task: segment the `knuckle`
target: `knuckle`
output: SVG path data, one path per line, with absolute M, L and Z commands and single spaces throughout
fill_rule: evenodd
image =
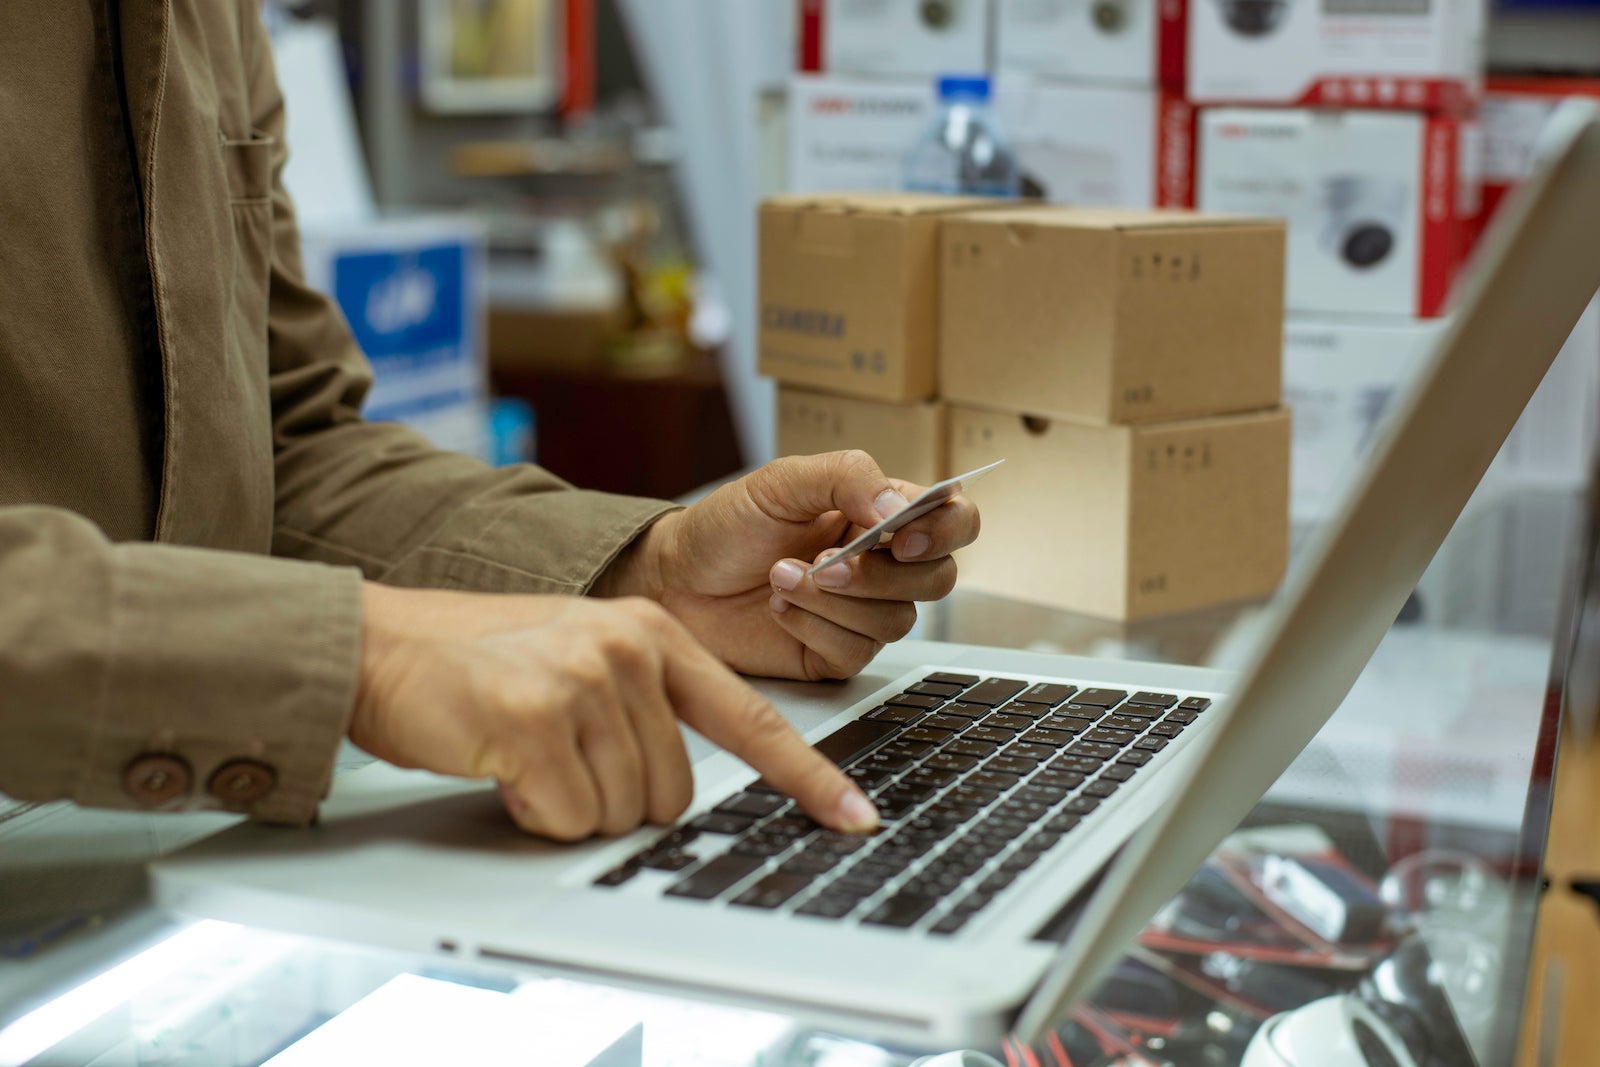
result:
M 951 594 L 955 588 L 957 579 L 957 565 L 953 559 L 947 558 L 938 563 L 934 572 L 932 586 L 933 599 L 943 599 Z
M 914 627 L 918 617 L 916 605 L 909 603 L 898 604 L 889 628 L 892 636 L 889 640 L 896 641 L 901 640 L 909 634 Z

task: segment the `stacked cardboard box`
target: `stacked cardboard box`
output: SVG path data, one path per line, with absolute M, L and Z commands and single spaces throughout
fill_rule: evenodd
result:
M 1277 221 L 1190 214 L 1039 207 L 954 216 L 944 225 L 939 374 L 950 409 L 950 466 L 960 471 L 1004 456 L 1008 465 L 983 487 L 984 536 L 959 558 L 965 585 L 1115 619 L 1137 619 L 1264 595 L 1282 578 L 1288 543 L 1289 416 L 1279 407 L 1284 235 Z
M 779 381 L 778 443 L 780 455 L 864 447 L 890 472 L 923 483 L 1004 457 L 1009 463 L 983 487 L 985 535 L 960 558 L 967 585 L 1112 618 L 1133 619 L 1265 594 L 1280 580 L 1287 550 L 1288 415 L 1279 406 L 1279 341 L 1282 325 L 1283 229 L 1277 222 L 1168 213 L 1026 207 L 979 199 L 880 194 L 771 200 L 761 209 L 760 369 Z

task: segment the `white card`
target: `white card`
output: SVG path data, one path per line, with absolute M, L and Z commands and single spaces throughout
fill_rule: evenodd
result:
M 881 521 L 852 540 L 839 551 L 815 564 L 805 573 L 810 577 L 824 567 L 849 560 L 878 546 L 884 537 L 897 531 L 916 519 L 929 513 L 963 491 L 965 486 L 969 486 L 1005 462 L 1001 459 L 961 475 L 940 482 L 928 488 L 899 513 Z

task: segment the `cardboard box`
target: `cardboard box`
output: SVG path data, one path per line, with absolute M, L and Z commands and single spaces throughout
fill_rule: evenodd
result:
M 1479 114 L 1483 137 L 1483 181 L 1480 229 L 1487 224 L 1506 195 L 1531 174 L 1538 142 L 1547 120 L 1562 101 L 1571 97 L 1600 99 L 1600 79 L 1519 77 L 1494 76 L 1489 79 Z
M 1265 595 L 1281 580 L 1287 561 L 1290 418 L 1284 409 L 1179 422 L 1118 426 L 1053 421 L 952 405 L 950 465 L 959 471 L 1004 457 L 1008 461 L 977 490 L 984 519 L 983 536 L 957 556 L 963 586 L 1115 619 L 1138 619 Z
M 888 475 L 928 486 L 949 476 L 945 459 L 947 442 L 945 406 L 937 401 L 909 404 L 857 399 L 781 385 L 777 391 L 777 455 L 805 455 L 859 448 L 871 454 Z
M 941 219 L 955 212 L 1004 206 L 995 200 L 916 194 L 775 197 L 761 205 L 759 224 L 759 371 L 780 381 L 881 400 L 918 401 L 936 396 L 938 273 L 938 236 Z
M 1478 145 L 1473 124 L 1438 114 L 1287 109 L 1202 109 L 1196 199 L 1201 210 L 1272 215 L 1288 220 L 1287 305 L 1291 311 L 1388 314 L 1416 317 L 1434 317 L 1444 310 L 1455 278 L 1469 250 L 1471 220 L 1478 214 Z
M 1071 205 L 1136 208 L 1193 206 L 1196 110 L 1177 94 L 1151 89 L 1071 84 L 1014 76 L 999 79 L 995 114 L 1022 166 L 1028 190 L 1052 202 Z
M 1284 231 L 1276 220 L 1207 216 L 1190 213 L 1023 207 L 950 218 L 944 226 L 940 369 L 945 398 L 998 409 L 1103 422 L 1142 422 L 1275 407 L 1279 403 Z
M 1196 104 L 1243 103 L 1336 107 L 1462 110 L 1474 105 L 1482 92 L 1484 32 L 1487 0 L 1438 0 L 1434 2 L 1313 2 L 1309 0 L 1207 0 L 1192 4 L 1189 21 L 1188 96 Z
M 475 222 L 451 217 L 420 217 L 312 227 L 302 232 L 302 252 L 307 283 L 335 298 L 375 375 L 362 412 L 367 419 L 406 423 L 441 448 L 486 456 L 487 373 L 484 337 L 485 296 L 483 231 Z
M 1191 0 L 998 0 L 996 19 L 997 68 L 1076 80 L 1150 88 L 1163 87 L 1181 96 L 1185 89 L 1188 8 Z
M 786 188 L 792 193 L 897 190 L 904 186 L 904 159 L 937 110 L 937 92 L 932 82 L 884 82 L 855 77 L 799 77 L 792 81 L 788 95 L 787 165 Z
M 976 74 L 989 70 L 990 0 L 797 0 L 798 70 L 802 72 L 932 78 L 950 74 Z

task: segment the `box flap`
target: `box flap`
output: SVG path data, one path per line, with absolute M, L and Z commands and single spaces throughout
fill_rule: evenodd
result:
M 1283 220 L 1262 216 L 1196 212 L 1182 209 L 1159 209 L 1075 208 L 1042 205 L 1014 207 L 983 212 L 982 223 L 1011 224 L 1069 229 L 1120 231 L 1185 228 L 1283 227 Z
M 972 196 L 949 196 L 937 194 L 882 192 L 859 192 L 851 193 L 782 195 L 766 199 L 762 204 L 762 209 L 895 216 L 918 216 L 976 210 L 1007 203 L 990 197 Z

